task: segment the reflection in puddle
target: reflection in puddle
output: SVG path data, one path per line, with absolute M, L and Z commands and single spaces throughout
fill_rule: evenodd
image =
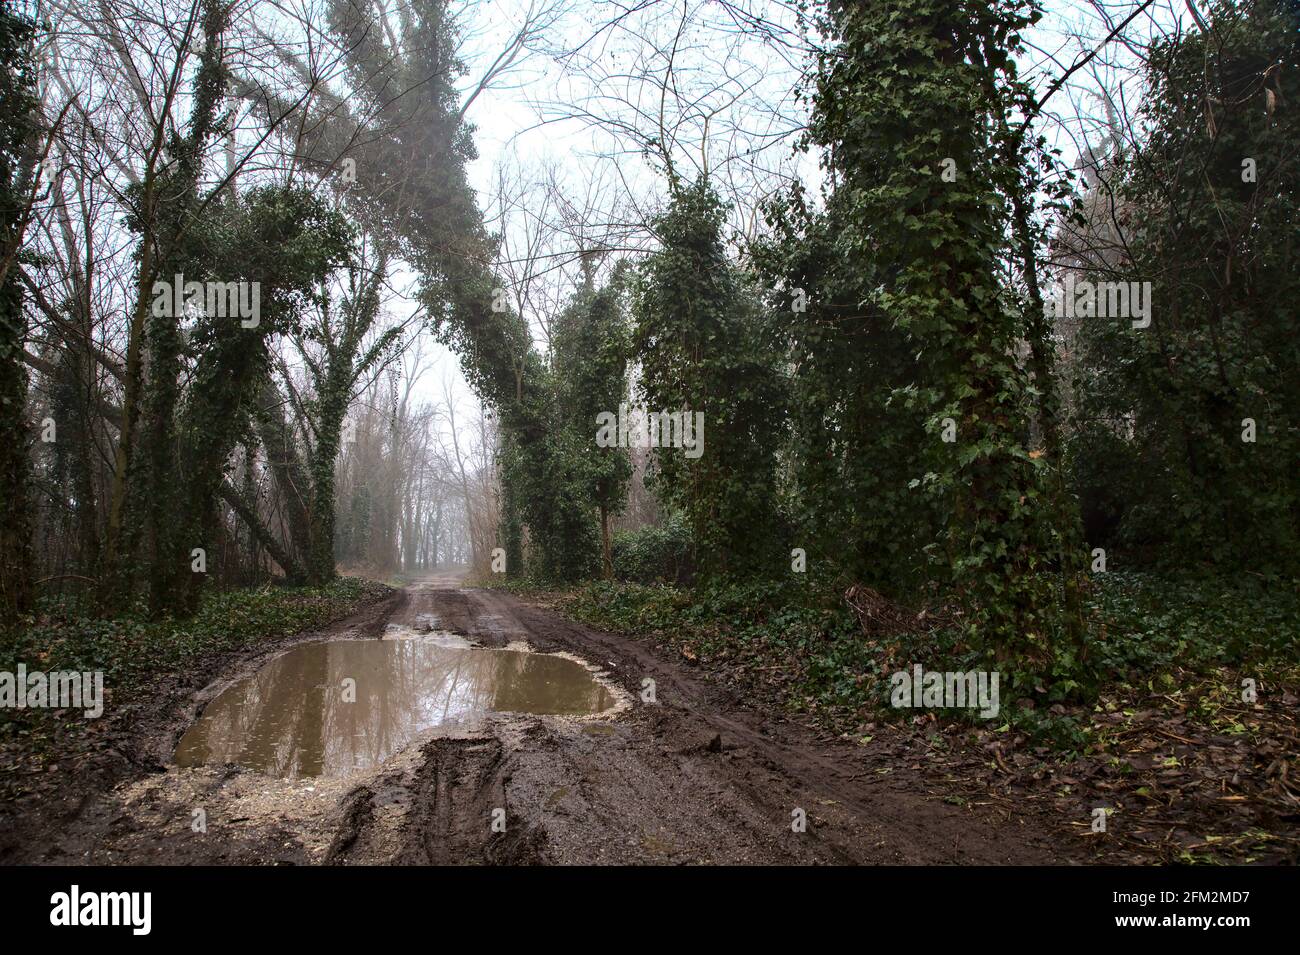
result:
M 222 692 L 181 739 L 174 758 L 179 766 L 232 763 L 277 776 L 339 776 L 378 765 L 430 727 L 467 720 L 491 712 L 575 715 L 601 712 L 615 704 L 612 695 L 582 666 L 566 658 L 506 650 L 451 647 L 425 639 L 351 640 L 309 644 L 291 650 Z

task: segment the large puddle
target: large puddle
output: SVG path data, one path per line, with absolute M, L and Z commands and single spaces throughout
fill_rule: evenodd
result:
M 339 776 L 377 766 L 431 727 L 468 721 L 485 714 L 507 712 L 566 715 L 597 714 L 615 705 L 614 697 L 581 664 L 565 658 L 527 652 L 448 645 L 444 639 L 348 640 L 309 644 L 292 649 L 219 694 L 179 741 L 174 760 L 181 766 L 232 763 L 280 777 Z

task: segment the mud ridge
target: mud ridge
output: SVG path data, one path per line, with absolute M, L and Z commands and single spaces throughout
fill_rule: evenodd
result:
M 396 864 L 483 864 L 492 865 L 545 863 L 545 832 L 511 811 L 506 794 L 512 763 L 501 740 L 491 736 L 465 739 L 435 739 L 421 749 L 424 762 L 417 775 L 414 805 L 408 820 L 408 832 Z

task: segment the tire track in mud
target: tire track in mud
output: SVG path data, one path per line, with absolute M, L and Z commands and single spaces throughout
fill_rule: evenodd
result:
M 422 748 L 425 761 L 417 775 L 414 806 L 408 818 L 405 842 L 394 863 L 399 864 L 534 864 L 544 861 L 545 832 L 512 813 L 507 797 L 511 761 L 500 738 L 436 739 Z
M 328 865 L 370 864 L 419 865 L 488 865 L 537 864 L 547 861 L 545 831 L 513 812 L 506 793 L 514 760 L 501 739 L 479 733 L 468 737 L 436 738 L 420 747 L 418 765 L 412 774 L 388 774 L 372 785 L 357 786 L 343 801 L 340 824 L 323 862 Z M 395 833 L 383 817 L 382 803 L 402 807 Z

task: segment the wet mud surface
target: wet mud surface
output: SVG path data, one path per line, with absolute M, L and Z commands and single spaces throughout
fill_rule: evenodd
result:
M 460 587 L 453 577 L 426 580 L 327 629 L 299 636 L 224 664 L 198 689 L 177 688 L 172 702 L 140 720 L 114 784 L 69 793 L 63 802 L 31 807 L 9 819 L 0 839 L 0 861 L 41 863 L 470 864 L 849 864 L 1071 863 L 1082 859 L 1034 809 L 968 793 L 955 800 L 940 771 L 896 764 L 741 701 L 688 664 L 638 639 L 601 633 L 498 591 Z M 596 716 L 491 712 L 494 706 L 478 707 L 471 717 L 423 729 L 376 761 L 342 775 L 275 775 L 228 763 L 178 767 L 172 759 L 178 742 L 207 708 L 294 648 L 324 641 L 372 640 L 440 632 L 455 634 L 476 647 L 534 651 L 580 661 L 617 704 Z M 647 679 L 654 681 L 654 703 L 642 699 Z

